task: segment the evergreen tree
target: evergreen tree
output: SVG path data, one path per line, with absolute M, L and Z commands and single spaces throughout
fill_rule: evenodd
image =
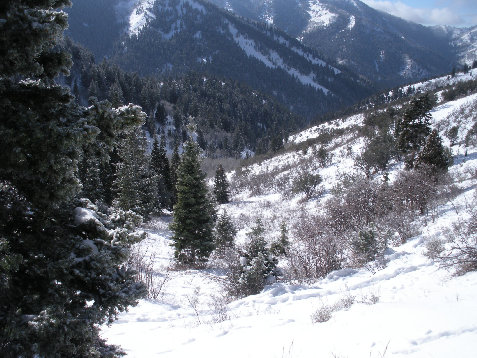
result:
M 397 122 L 395 133 L 397 140 L 397 146 L 400 151 L 407 156 L 407 160 L 408 167 L 412 167 L 415 159 L 415 155 L 421 148 L 430 132 L 430 127 L 429 122 L 431 117 L 430 112 L 435 102 L 430 94 L 425 94 L 413 99 L 405 111 L 402 119 Z
M 172 206 L 176 204 L 177 202 L 177 189 L 178 173 L 178 169 L 180 165 L 181 159 L 179 153 L 179 147 L 177 141 L 176 143 L 173 150 L 173 151 L 170 168 L 170 175 L 171 179 L 170 179 L 172 190 L 172 196 L 171 198 Z
M 215 229 L 215 244 L 216 250 L 221 253 L 225 252 L 228 248 L 232 248 L 234 245 L 235 238 L 237 231 L 229 215 L 224 210 L 220 216 L 219 214 L 217 221 Z
M 119 148 L 120 162 L 118 163 L 117 174 L 115 185 L 118 191 L 117 206 L 124 210 L 131 210 L 147 218 L 150 214 L 154 212 L 154 203 L 157 196 L 157 179 L 151 170 L 150 159 L 147 153 L 147 143 L 142 129 L 139 128 L 127 134 L 125 138 L 120 144 Z
M 197 144 L 190 140 L 185 143 L 184 152 L 177 173 L 177 202 L 174 208 L 174 218 L 171 227 L 175 250 L 175 256 L 179 263 L 190 265 L 198 264 L 206 260 L 214 248 L 213 232 L 214 218 L 215 214 L 214 209 L 208 197 L 208 192 L 205 180 L 205 175 L 200 168 L 199 151 Z
M 171 173 L 170 166 L 165 147 L 165 139 L 162 135 L 160 146 L 159 144 L 156 137 L 155 137 L 151 154 L 151 167 L 155 174 L 157 178 L 157 185 L 158 191 L 157 195 L 158 201 L 158 209 L 164 209 L 162 208 L 172 209 L 172 194 Z
M 280 227 L 280 237 L 277 242 L 272 243 L 271 247 L 271 251 L 274 255 L 278 256 L 282 255 L 286 255 L 290 245 L 288 234 L 288 230 L 287 226 L 285 222 L 282 222 L 281 226 Z
M 118 79 L 116 78 L 115 82 L 112 84 L 109 93 L 109 98 L 114 108 L 122 105 L 124 102 L 124 98 L 122 89 Z
M 100 94 L 97 82 L 95 79 L 92 79 L 88 88 L 88 97 L 92 97 L 99 98 Z
M 278 270 L 277 266 L 278 260 L 273 255 L 271 251 L 268 247 L 264 237 L 265 229 L 261 220 L 257 219 L 256 224 L 248 235 L 249 241 L 242 255 L 240 274 L 238 280 L 238 284 L 236 289 L 240 295 L 250 295 L 259 293 L 266 285 L 276 280 L 278 276 Z
M 119 354 L 115 347 L 109 347 L 99 336 L 99 325 L 109 321 L 144 294 L 144 287 L 134 281 L 134 273 L 124 266 L 130 244 L 137 238 L 126 229 L 119 227 L 86 200 L 79 201 L 80 184 L 77 174 L 83 148 L 90 142 L 109 150 L 114 133 L 101 133 L 104 122 L 124 128 L 139 125 L 144 118 L 138 107 L 130 106 L 111 112 L 104 118 L 97 117 L 92 109 L 79 107 L 67 89 L 55 83 L 54 79 L 60 73 L 67 74 L 70 63 L 68 56 L 55 47 L 67 25 L 66 13 L 54 9 L 70 4 L 68 0 L 44 1 L 3 1 L 0 6 L 0 133 L 2 138 L 0 149 L 0 357 L 72 357 L 111 356 Z
M 216 170 L 214 184 L 214 194 L 217 201 L 220 204 L 229 203 L 229 186 L 223 165 L 219 164 Z
M 101 168 L 102 170 L 100 159 L 94 153 L 90 153 L 84 152 L 83 157 L 80 163 L 79 168 L 79 175 L 82 185 L 81 196 L 87 198 L 93 202 L 97 201 L 104 202 L 104 194 L 103 187 L 101 179 Z
M 418 154 L 416 162 L 416 167 L 426 166 L 431 169 L 432 174 L 436 174 L 446 172 L 448 168 L 451 163 L 451 157 L 442 144 L 442 142 L 437 130 L 434 129 L 431 133 L 427 138 L 425 143 L 420 153 Z

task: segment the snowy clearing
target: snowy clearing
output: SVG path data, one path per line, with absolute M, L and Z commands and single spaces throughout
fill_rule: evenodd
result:
M 226 301 L 223 287 L 224 273 L 218 269 L 171 271 L 172 249 L 169 244 L 168 218 L 158 219 L 148 227 L 149 238 L 139 244 L 139 250 L 153 261 L 161 291 L 156 300 L 143 300 L 112 325 L 102 329 L 102 335 L 109 343 L 121 345 L 129 357 L 183 357 L 192 355 L 202 357 L 448 357 L 472 358 L 477 348 L 477 271 L 457 277 L 425 256 L 427 241 L 444 236 L 447 230 L 465 218 L 477 190 L 477 147 L 463 147 L 462 138 L 457 138 L 458 144 L 452 147 L 455 161 L 450 171 L 461 190 L 458 196 L 439 206 L 433 215 L 418 219 L 421 233 L 400 246 L 392 246 L 385 252 L 386 266 L 381 269 L 345 269 L 333 272 L 323 279 L 306 284 L 278 283 L 266 287 L 262 293 L 230 302 Z M 238 222 L 242 222 L 237 241 L 242 241 L 258 213 L 273 232 L 284 218 L 292 222 L 301 211 L 309 212 L 319 210 L 318 202 L 302 202 L 295 197 L 285 198 L 272 190 L 262 194 L 241 193 L 233 197 L 233 202 L 222 206 Z M 364 116 L 357 115 L 309 129 L 291 138 L 292 142 L 298 143 L 317 136 L 323 129 L 340 128 L 350 131 L 329 145 L 333 150 L 333 163 L 320 171 L 328 188 L 335 183 L 340 172 L 353 170 L 353 161 L 347 152 L 359 153 L 363 145 L 362 140 L 350 134 L 355 126 L 361 125 Z M 432 125 L 444 135 L 458 115 L 477 102 L 477 94 L 438 106 L 432 113 Z M 300 153 L 287 153 L 249 168 L 256 175 L 285 166 L 291 166 L 299 160 Z M 473 122 L 461 120 L 461 128 L 470 128 Z

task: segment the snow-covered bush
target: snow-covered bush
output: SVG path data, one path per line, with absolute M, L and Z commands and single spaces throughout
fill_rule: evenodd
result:
M 250 239 L 245 248 L 236 252 L 229 262 L 227 291 L 232 296 L 241 297 L 259 293 L 266 285 L 275 282 L 279 275 L 279 271 L 277 267 L 278 260 L 272 253 L 265 240 L 263 235 L 265 230 L 260 220 L 257 220 L 257 224 L 248 235 Z
M 313 323 L 321 323 L 329 321 L 331 319 L 333 311 L 333 307 L 327 305 L 323 305 L 314 312 L 311 317 Z

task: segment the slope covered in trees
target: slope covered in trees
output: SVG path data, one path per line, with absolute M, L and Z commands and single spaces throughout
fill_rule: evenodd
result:
M 163 80 L 140 76 L 136 73 L 125 72 L 116 65 L 107 62 L 95 63 L 92 55 L 85 49 L 66 41 L 65 46 L 71 51 L 74 64 L 70 75 L 64 78 L 65 83 L 70 86 L 80 102 L 86 104 L 90 95 L 102 99 L 108 99 L 114 103 L 138 103 L 148 115 L 146 126 L 150 133 L 163 131 L 170 150 L 175 142 L 182 143 L 188 137 L 184 134 L 192 127 L 200 136 L 200 144 L 208 156 L 240 156 L 245 149 L 261 153 L 280 148 L 290 133 L 303 127 L 306 122 L 303 118 L 292 113 L 269 97 L 231 80 L 192 73 L 179 78 Z

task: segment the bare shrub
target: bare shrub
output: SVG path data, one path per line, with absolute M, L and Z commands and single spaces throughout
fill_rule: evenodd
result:
M 313 323 L 321 323 L 329 321 L 331 319 L 333 311 L 332 307 L 327 305 L 323 305 L 314 312 L 311 317 Z
M 168 273 L 161 275 L 156 272 L 154 265 L 155 255 L 148 255 L 140 250 L 137 246 L 130 251 L 130 255 L 127 262 L 128 266 L 135 270 L 136 274 L 136 281 L 145 283 L 148 293 L 147 298 L 156 300 L 160 297 L 163 287 L 170 278 Z
M 455 225 L 450 233 L 449 242 L 450 240 L 449 248 L 440 253 L 436 253 L 436 259 L 442 267 L 454 269 L 456 275 L 462 275 L 471 271 L 477 271 L 477 211 L 474 212 L 470 219 L 465 222 L 462 222 Z
M 231 319 L 230 318 L 228 304 L 230 300 L 228 296 L 224 295 L 211 295 L 212 303 L 211 301 L 212 319 L 212 323 L 219 323 L 224 322 Z
M 344 297 L 340 299 L 332 305 L 323 304 L 312 314 L 311 318 L 313 323 L 322 323 L 330 320 L 333 313 L 342 310 L 348 310 L 356 301 L 356 297 L 348 293 Z
M 186 298 L 189 304 L 189 305 L 193 311 L 198 325 L 202 325 L 201 318 L 199 311 L 199 303 L 200 291 L 200 287 L 195 287 L 193 293 L 190 295 L 186 295 Z
M 342 310 L 342 309 L 347 310 L 356 302 L 356 300 L 355 296 L 351 295 L 352 294 L 348 293 L 346 295 L 337 302 L 335 303 L 334 308 L 335 311 Z
M 424 169 L 420 170 L 402 171 L 392 186 L 393 207 L 394 211 L 401 211 L 405 210 L 418 211 L 421 215 L 426 214 L 437 197 L 437 184 L 435 178 Z
M 295 243 L 290 247 L 289 256 L 289 263 L 288 274 L 291 279 L 303 281 L 304 280 L 321 278 L 333 271 L 342 268 L 344 257 L 343 246 L 334 234 L 327 228 L 327 222 L 323 217 L 313 216 L 300 218 L 294 229 Z
M 369 293 L 371 294 L 364 295 L 362 296 L 360 301 L 358 302 L 369 305 L 373 305 L 378 303 L 380 299 L 380 297 L 374 293 Z
M 345 177 L 342 190 L 336 193 L 334 197 L 327 202 L 326 207 L 326 214 L 333 230 L 338 233 L 343 233 L 349 231 L 358 231 L 364 226 L 370 225 L 375 222 L 377 217 L 383 215 L 390 210 L 389 203 L 386 196 L 386 191 L 382 189 L 380 184 L 362 176 L 356 176 L 351 178 Z
M 416 214 L 412 212 L 408 211 L 402 211 L 393 211 L 389 213 L 385 216 L 380 218 L 380 220 L 376 224 L 380 226 L 387 229 L 389 233 L 389 244 L 395 245 L 399 245 L 403 244 L 413 237 L 414 237 L 420 234 L 419 225 L 415 222 Z
M 433 260 L 439 259 L 444 251 L 445 250 L 444 241 L 436 238 L 433 238 L 426 243 L 426 247 L 425 256 Z

